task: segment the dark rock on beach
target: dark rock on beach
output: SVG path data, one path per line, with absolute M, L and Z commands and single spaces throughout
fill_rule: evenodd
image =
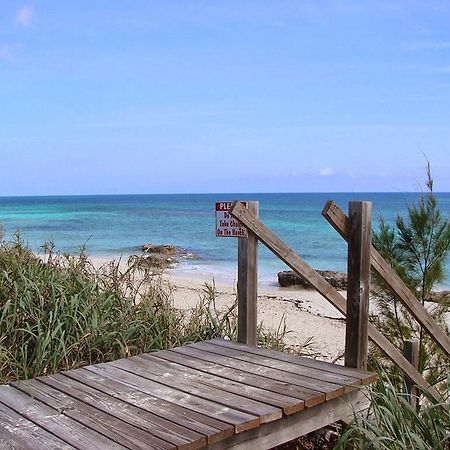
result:
M 172 255 L 177 253 L 177 247 L 173 245 L 156 245 L 148 243 L 142 246 L 142 250 L 144 253 L 163 254 L 172 254 Z
M 143 255 L 140 256 L 141 261 L 150 267 L 155 269 L 162 270 L 175 267 L 180 261 L 180 259 L 197 259 L 196 255 L 174 245 L 164 244 L 155 245 L 155 244 L 149 243 L 142 245 L 142 249 Z
M 285 287 L 296 286 L 307 289 L 312 288 L 312 287 L 306 279 L 292 271 L 283 271 L 278 273 L 278 282 L 280 286 Z M 326 280 L 332 286 L 338 290 L 345 290 L 347 287 L 347 275 L 341 272 L 316 270 L 316 272 L 326 279 Z

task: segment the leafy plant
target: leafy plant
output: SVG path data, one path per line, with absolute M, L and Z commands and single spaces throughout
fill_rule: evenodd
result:
M 175 308 L 172 299 L 172 289 L 157 276 L 138 258 L 130 258 L 126 264 L 112 261 L 96 269 L 82 248 L 76 256 L 56 253 L 52 243 L 45 244 L 43 257 L 36 256 L 25 246 L 18 234 L 12 242 L 7 242 L 0 236 L 0 384 L 13 380 L 36 377 L 89 364 L 97 363 L 216 337 L 224 337 L 232 339 L 236 337 L 236 322 L 235 305 L 220 311 L 215 304 L 216 293 L 214 285 L 205 284 L 197 305 L 192 311 L 186 313 Z M 281 348 L 285 330 L 275 335 L 260 328 L 258 340 L 274 348 Z
M 438 284 L 443 282 L 445 277 L 445 264 L 450 248 L 450 221 L 442 216 L 433 188 L 433 182 L 429 163 L 427 163 L 427 192 L 421 194 L 417 203 L 408 207 L 407 217 L 398 216 L 394 226 L 388 225 L 381 219 L 378 231 L 374 233 L 373 241 L 375 246 L 385 259 L 387 259 L 398 274 L 415 294 L 422 305 L 426 306 L 435 320 L 448 332 L 445 315 L 449 310 L 450 296 L 443 296 L 437 301 L 431 302 L 434 290 Z M 380 279 L 376 279 L 375 297 L 377 304 L 377 315 L 373 318 L 378 328 L 401 350 L 406 339 L 417 338 L 419 342 L 419 371 L 424 374 L 430 384 L 441 388 L 442 395 L 449 395 L 446 382 L 450 367 L 448 359 L 430 337 L 390 292 Z M 391 376 L 396 378 L 401 385 L 400 371 L 391 366 Z M 388 364 L 380 352 L 377 357 Z
M 337 450 L 352 448 L 356 450 L 409 450 L 413 449 L 434 450 L 450 450 L 450 411 L 448 403 L 431 404 L 418 410 L 410 404 L 408 396 L 392 382 L 389 375 L 382 369 L 378 367 L 379 380 L 375 386 L 366 392 L 370 403 L 370 409 L 365 414 L 355 414 L 353 423 L 343 433 L 336 447 Z

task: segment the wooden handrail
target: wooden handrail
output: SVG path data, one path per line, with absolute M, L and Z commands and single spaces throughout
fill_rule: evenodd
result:
M 440 347 L 449 358 L 450 356 L 450 338 L 440 326 L 436 322 L 426 309 L 415 296 L 389 264 L 372 245 L 371 250 L 371 263 L 372 267 L 386 283 L 396 297 L 422 326 L 427 330 L 430 336 Z M 347 241 L 349 230 L 349 219 L 338 205 L 332 201 L 328 201 L 323 209 L 322 214 L 325 218 L 342 237 Z
M 242 222 L 249 232 L 254 234 L 264 245 L 285 263 L 295 272 L 308 280 L 313 287 L 342 313 L 346 315 L 346 299 L 321 276 L 279 238 L 263 223 L 240 202 L 234 202 L 230 210 L 231 215 Z M 368 335 L 375 343 L 383 351 L 392 359 L 417 386 L 428 393 L 438 402 L 442 400 L 439 394 L 412 365 L 408 362 L 400 351 L 381 333 L 376 329 L 374 325 L 369 323 L 368 326 Z

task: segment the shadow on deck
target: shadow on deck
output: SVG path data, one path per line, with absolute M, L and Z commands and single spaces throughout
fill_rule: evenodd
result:
M 223 449 L 227 448 L 260 449 L 269 448 L 350 416 L 366 402 L 357 387 L 375 381 L 375 375 L 338 365 L 286 354 L 219 339 L 209 341 L 73 370 L 32 380 L 17 382 L 0 387 L 0 448 L 64 449 L 69 448 L 96 449 Z

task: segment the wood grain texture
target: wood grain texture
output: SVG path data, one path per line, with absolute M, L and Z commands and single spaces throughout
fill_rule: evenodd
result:
M 355 202 L 349 202 L 349 222 L 347 286 L 347 301 L 345 355 L 345 366 L 365 370 L 367 366 L 368 342 L 369 301 L 370 289 L 370 256 L 372 236 L 372 204 L 368 202 Z
M 265 424 L 258 428 L 221 442 L 219 446 L 213 445 L 208 447 L 209 450 L 222 450 L 226 449 L 243 450 L 267 450 L 301 436 L 340 420 L 349 421 L 354 418 L 354 413 L 366 409 L 368 405 L 367 397 L 363 392 L 355 391 L 342 397 L 324 403 L 314 408 L 305 410 L 276 422 Z
M 126 447 L 112 441 L 101 434 L 60 413 L 60 412 L 41 403 L 27 395 L 10 386 L 1 386 L 0 393 L 0 402 L 27 419 L 33 422 L 41 428 L 57 437 L 68 444 L 77 448 L 87 448 L 95 450 L 104 450 L 105 448 L 116 449 L 126 449 Z
M 29 449 L 55 448 L 64 450 L 74 448 L 151 450 L 193 450 L 203 448 L 221 449 L 235 444 L 240 445 L 251 438 L 252 445 L 264 444 L 279 439 L 278 429 L 290 430 L 292 422 L 283 419 L 296 416 L 306 410 L 310 411 L 298 429 L 302 430 L 322 422 L 330 425 L 330 408 L 321 408 L 325 402 L 335 405 L 335 397 L 350 398 L 345 392 L 347 387 L 354 391 L 368 374 L 339 366 L 335 372 L 332 364 L 325 363 L 308 365 L 304 360 L 302 364 L 291 356 L 269 351 L 252 346 L 217 339 L 187 346 L 95 365 L 0 386 L 0 448 Z M 273 438 L 265 436 L 260 442 L 260 436 L 274 432 Z M 274 427 L 264 428 L 273 423 Z
M 0 448 L 4 449 L 41 450 L 55 449 L 56 450 L 71 450 L 75 448 L 34 423 L 6 406 L 0 403 Z
M 169 397 L 165 397 L 162 391 L 160 396 L 153 395 L 147 390 L 141 391 L 137 389 L 134 384 L 120 382 L 114 379 L 105 377 L 101 374 L 83 368 L 70 371 L 63 374 L 71 379 L 94 389 L 107 395 L 121 400 L 129 404 L 171 421 L 191 430 L 206 436 L 209 443 L 217 442 L 234 434 L 234 427 L 229 424 L 211 417 L 206 409 L 204 414 L 182 406 L 184 398 L 180 399 L 181 406 L 175 402 L 170 402 Z
M 314 288 L 343 314 L 346 315 L 346 299 L 312 268 L 298 255 L 278 238 L 272 231 L 254 216 L 249 213 L 238 201 L 231 207 L 230 214 L 237 218 L 251 231 L 256 235 L 261 242 L 291 268 L 295 272 L 306 278 Z M 379 348 L 384 352 L 421 388 L 426 391 L 438 402 L 442 400 L 439 394 L 414 368 L 404 357 L 400 351 L 381 333 L 372 325 L 372 324 L 368 323 L 368 335 Z M 371 255 L 375 253 L 372 250 Z
M 101 365 L 89 366 L 85 369 L 95 374 L 127 385 L 139 391 L 144 392 L 157 397 L 182 406 L 188 409 L 208 415 L 213 418 L 234 425 L 235 432 L 238 433 L 260 425 L 259 417 L 228 407 L 218 405 L 213 401 L 202 398 L 179 390 L 140 376 L 109 365 Z M 67 376 L 73 376 L 73 372 L 68 372 Z
M 160 352 L 154 355 L 145 354 L 137 357 L 151 362 L 156 360 L 174 370 L 178 373 L 183 373 L 183 379 L 187 380 L 194 379 L 207 386 L 212 386 L 236 395 L 282 409 L 286 415 L 296 409 L 295 413 L 302 409 L 302 402 L 297 399 L 278 393 L 255 386 L 249 385 L 244 379 L 238 382 L 228 377 L 223 377 L 223 370 L 221 375 L 211 374 L 208 370 L 204 370 L 207 363 L 197 360 L 194 362 L 186 356 L 180 355 L 168 351 L 164 353 Z M 226 373 L 229 373 L 230 369 L 224 368 Z M 295 407 L 300 404 L 298 408 Z
M 11 384 L 16 388 L 29 395 L 33 398 L 61 412 L 62 414 L 72 418 L 89 428 L 93 429 L 106 436 L 112 440 L 130 449 L 136 450 L 141 449 L 154 449 L 156 444 L 160 444 L 156 439 L 152 444 L 152 436 L 141 429 L 126 422 L 91 405 L 85 403 L 65 393 L 38 380 L 29 380 Z M 160 448 L 170 448 L 167 442 Z
M 247 413 L 252 416 L 259 417 L 260 422 L 264 423 L 282 418 L 282 413 L 281 409 L 255 400 L 228 392 L 210 384 L 202 382 L 201 378 L 205 378 L 205 375 L 199 372 L 199 376 L 195 377 L 184 368 L 179 366 L 178 367 L 170 366 L 169 362 L 150 357 L 146 358 L 133 357 L 108 363 L 108 367 L 111 366 L 116 367 L 122 370 L 156 382 L 168 387 L 190 394 L 203 399 L 212 401 L 218 405 Z
M 314 368 L 326 372 L 344 375 L 349 379 L 354 380 L 354 383 L 369 384 L 377 380 L 377 376 L 375 374 L 346 367 L 337 364 L 296 355 L 286 353 L 269 349 L 256 347 L 249 347 L 233 341 L 217 338 L 208 341 L 208 342 L 223 346 L 240 350 L 244 352 L 251 353 L 257 355 L 266 356 L 283 361 L 290 362 L 291 364 Z
M 257 268 L 258 240 L 255 235 L 249 232 L 247 238 L 238 238 L 238 280 L 237 284 L 238 302 L 238 341 L 253 346 L 257 346 Z M 255 201 L 249 201 L 246 208 L 258 217 L 259 207 L 259 202 Z

